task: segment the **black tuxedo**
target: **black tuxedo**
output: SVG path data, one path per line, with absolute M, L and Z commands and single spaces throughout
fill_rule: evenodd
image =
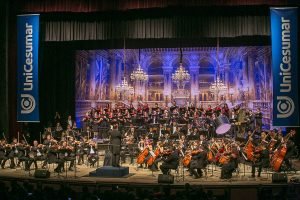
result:
M 121 132 L 116 129 L 115 129 L 111 131 L 110 130 L 110 134 L 111 140 L 110 140 L 112 147 L 112 165 L 115 166 L 119 166 L 120 157 L 121 145 Z
M 160 167 L 161 170 L 163 174 L 167 174 L 170 168 L 171 169 L 177 169 L 177 168 L 179 164 L 179 152 L 180 151 L 176 150 L 167 157 L 169 158 L 166 158 Z

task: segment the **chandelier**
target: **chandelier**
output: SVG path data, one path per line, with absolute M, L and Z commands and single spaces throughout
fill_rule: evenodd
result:
M 227 87 L 222 81 L 222 79 L 221 81 L 218 75 L 216 79 L 212 84 L 211 83 L 209 90 L 214 93 L 224 92 L 227 91 L 228 88 Z
M 124 68 L 124 72 L 123 79 L 116 87 L 116 91 L 121 94 L 125 94 L 124 95 L 128 94 L 128 92 L 132 94 L 133 92 L 133 87 L 129 85 L 129 84 L 126 79 L 125 72 L 126 74 L 126 64 L 125 66 L 126 60 L 126 54 L 125 41 L 125 37 L 124 40 L 124 47 L 123 51 L 124 53 L 123 58 Z
M 124 77 L 121 83 L 119 83 L 116 87 L 116 91 L 122 93 L 128 92 L 132 93 L 133 91 L 133 87 L 128 84 L 128 82 L 127 82 L 125 77 Z
M 185 70 L 182 64 L 182 50 L 180 47 L 180 62 L 179 69 L 178 67 L 176 71 L 174 71 L 176 72 L 172 74 L 172 78 L 173 82 L 177 83 L 181 84 L 179 83 L 184 83 L 189 81 L 190 79 L 190 75 L 187 70 Z
M 217 95 L 217 102 L 218 100 L 218 96 L 220 92 L 222 93 L 226 92 L 228 88 L 223 82 L 220 78 L 219 75 L 219 38 L 217 38 L 217 71 L 216 80 L 211 84 L 209 89 L 212 93 L 216 93 Z
M 148 76 L 141 67 L 140 64 L 139 64 L 137 69 L 132 72 L 130 78 L 132 79 L 130 80 L 137 81 L 146 81 L 148 80 Z

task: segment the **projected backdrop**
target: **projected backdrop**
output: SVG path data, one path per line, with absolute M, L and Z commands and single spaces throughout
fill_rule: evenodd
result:
M 213 47 L 182 48 L 182 67 L 180 70 L 180 52 L 179 48 L 125 49 L 125 57 L 123 49 L 101 50 L 81 50 L 76 52 L 76 119 L 79 122 L 83 115 L 92 107 L 102 107 L 108 105 L 114 107 L 116 103 L 127 105 L 131 103 L 136 106 L 139 101 L 146 102 L 151 106 L 157 103 L 161 106 L 165 106 L 174 100 L 180 105 L 183 105 L 190 101 L 199 107 L 201 103 L 205 108 L 209 103 L 213 106 L 222 102 L 227 102 L 231 107 L 239 104 L 252 109 L 261 108 L 264 114 L 264 123 L 270 124 L 272 109 L 272 78 L 269 46 L 264 46 L 260 47 L 222 47 L 217 53 L 217 48 Z M 124 90 L 117 86 L 123 82 L 128 82 L 128 87 Z M 133 79 L 132 74 L 135 71 L 138 75 Z M 178 70 L 182 72 L 174 75 Z

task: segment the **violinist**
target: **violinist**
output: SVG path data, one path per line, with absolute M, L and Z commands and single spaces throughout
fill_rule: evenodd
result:
M 78 157 L 78 163 L 76 164 L 81 165 L 82 165 L 83 162 L 84 164 L 84 155 L 87 155 L 88 151 L 89 143 L 87 141 L 87 137 L 83 137 L 82 139 L 77 146 L 77 151 L 76 153 Z
M 173 147 L 173 152 L 164 159 L 163 158 L 163 162 L 161 166 L 160 167 L 161 170 L 163 174 L 168 174 L 169 170 L 172 169 L 177 169 L 179 164 L 179 151 L 174 145 Z
M 70 141 L 69 145 L 67 141 L 63 141 L 61 146 L 59 148 L 59 159 L 63 161 L 60 162 L 64 163 L 68 161 L 70 161 L 69 171 L 73 171 L 74 170 L 75 156 L 74 148 L 71 144 L 72 141 Z
M 29 160 L 29 169 L 33 162 L 36 170 L 38 168 L 37 163 L 37 161 L 45 161 L 46 157 L 46 148 L 43 147 L 46 147 L 42 144 L 38 144 L 38 141 L 36 140 L 33 141 L 33 146 L 31 146 L 29 154 L 30 159 Z
M 18 151 L 17 155 L 18 159 L 17 167 L 20 167 L 20 163 L 24 161 L 25 171 L 29 171 L 29 150 L 30 146 L 26 144 L 24 140 L 22 140 L 20 145 L 19 143 L 16 147 Z
M 7 145 L 5 140 L 3 138 L 0 142 L 0 160 L 1 168 L 4 169 L 5 165 L 5 163 L 8 159 L 6 151 Z
M 91 165 L 89 166 L 94 166 L 97 161 L 98 163 L 99 158 L 98 153 L 96 148 L 96 144 L 95 142 L 91 140 L 91 141 L 88 142 L 87 155 L 89 164 Z
M 207 152 L 203 146 L 201 145 L 200 145 L 194 150 L 193 150 L 191 154 L 192 156 L 189 169 L 190 173 L 190 175 L 194 177 L 196 179 L 201 178 L 203 175 L 202 169 L 203 169 L 206 167 L 207 163 Z
M 257 147 L 255 148 L 254 153 L 254 159 L 252 163 L 252 173 L 251 177 L 255 177 L 255 170 L 256 166 L 258 168 L 258 172 L 257 177 L 260 177 L 263 166 L 265 168 L 269 167 L 270 163 L 269 156 L 269 150 L 267 148 L 266 143 L 262 143 Z
M 47 165 L 48 164 L 57 163 L 57 167 L 53 170 L 56 171 L 54 172 L 61 173 L 63 168 L 64 162 L 63 160 L 58 158 L 59 145 L 58 145 L 56 140 L 51 140 L 47 146 L 46 145 L 47 151 L 47 156 L 42 166 L 43 169 L 45 169 Z M 44 142 L 45 144 L 45 141 Z
M 6 155 L 7 157 L 10 161 L 10 168 L 13 169 L 14 169 L 16 165 L 15 166 L 15 162 L 14 159 L 18 152 L 17 148 L 16 147 L 18 143 L 16 138 L 13 138 L 13 142 L 11 144 L 7 144 L 5 149 L 6 151 Z M 7 160 L 3 160 L 1 165 L 4 166 L 5 166 L 5 164 Z

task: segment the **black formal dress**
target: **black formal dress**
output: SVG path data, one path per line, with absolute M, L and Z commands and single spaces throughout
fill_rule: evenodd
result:
M 110 130 L 110 134 L 111 140 L 110 140 L 112 147 L 111 146 L 112 157 L 112 166 L 117 167 L 119 166 L 120 157 L 121 145 L 121 132 L 119 130 L 115 129 L 111 131 Z

